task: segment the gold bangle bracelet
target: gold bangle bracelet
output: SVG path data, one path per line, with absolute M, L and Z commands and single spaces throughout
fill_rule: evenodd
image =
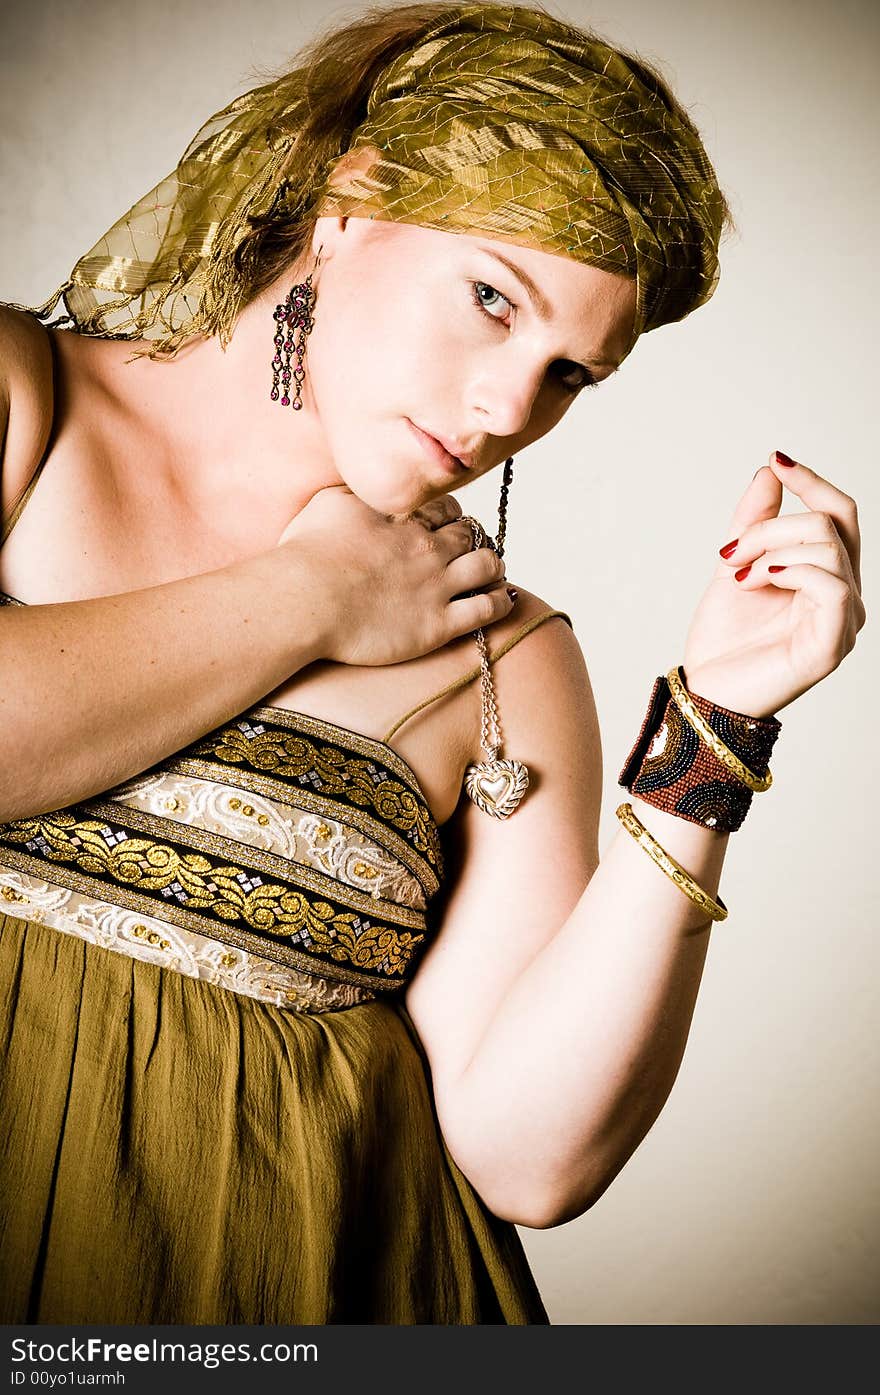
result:
M 625 802 L 616 809 L 616 816 L 624 827 L 664 873 L 697 905 L 709 915 L 713 921 L 721 921 L 727 918 L 728 910 L 720 897 L 716 901 L 702 889 L 676 860 L 672 858 L 642 824 L 630 804 Z
M 719 760 L 749 788 L 754 792 L 763 792 L 769 789 L 772 783 L 772 776 L 769 769 L 764 777 L 756 775 L 740 760 L 711 728 L 692 702 L 691 697 L 681 680 L 678 670 L 673 668 L 666 676 L 671 695 L 683 716 Z

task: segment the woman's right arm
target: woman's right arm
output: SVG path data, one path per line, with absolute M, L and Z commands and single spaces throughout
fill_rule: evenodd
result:
M 501 580 L 504 571 L 489 548 L 469 553 L 470 526 L 452 522 L 461 508 L 448 496 L 431 502 L 433 528 L 414 519 L 388 518 L 368 508 L 344 486 L 321 490 L 292 522 L 277 547 L 219 569 L 145 589 L 83 601 L 0 607 L 0 822 L 32 816 L 86 799 L 138 774 L 260 700 L 297 671 L 318 659 L 361 664 L 391 664 L 426 652 L 508 613 L 512 605 Z M 0 369 L 0 401 L 15 404 L 15 383 Z M 480 595 L 451 599 L 463 591 L 488 586 Z
M 327 616 L 305 598 L 313 592 L 313 577 L 290 544 L 225 568 L 155 587 L 91 600 L 0 609 L 0 821 L 22 818 L 85 799 L 137 774 L 259 700 L 292 674 L 325 654 Z

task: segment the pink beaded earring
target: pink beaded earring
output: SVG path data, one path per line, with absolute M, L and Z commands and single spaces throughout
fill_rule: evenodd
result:
M 275 351 L 272 361 L 272 384 L 270 395 L 272 401 L 279 401 L 282 406 L 292 406 L 294 410 L 302 410 L 302 387 L 305 377 L 303 362 L 306 339 L 313 327 L 313 310 L 316 297 L 313 285 L 313 272 L 304 281 L 293 286 L 285 299 L 274 311 L 275 329 L 274 339 Z M 316 270 L 320 257 L 320 249 L 314 264 Z M 291 358 L 295 358 L 295 366 L 291 368 Z M 291 380 L 293 380 L 293 391 L 291 397 Z

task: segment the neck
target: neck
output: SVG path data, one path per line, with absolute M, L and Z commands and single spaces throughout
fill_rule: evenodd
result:
M 275 306 L 283 300 L 294 281 L 304 279 L 293 271 L 268 288 L 242 311 L 225 352 L 216 337 L 196 340 L 168 361 L 141 358 L 127 364 L 128 349 L 116 356 L 113 387 L 127 413 L 132 413 L 154 445 L 183 507 L 204 520 L 230 519 L 242 539 L 252 538 L 256 547 L 273 545 L 284 528 L 321 488 L 342 483 L 331 459 L 309 386 L 307 350 L 301 411 L 270 400 Z

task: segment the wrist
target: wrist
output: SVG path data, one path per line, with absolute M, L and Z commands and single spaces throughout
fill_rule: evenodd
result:
M 284 555 L 287 573 L 284 591 L 286 617 L 295 617 L 298 624 L 302 625 L 302 639 L 307 645 L 311 656 L 310 661 L 334 659 L 340 616 L 334 585 L 333 567 L 327 558 L 323 544 L 311 545 L 303 538 L 294 538 L 275 549 Z
M 737 685 L 730 677 L 714 673 L 711 665 L 704 667 L 683 665 L 682 671 L 688 692 L 732 713 L 760 720 L 767 720 L 774 715 L 754 699 L 743 685 Z
M 280 643 L 285 676 L 311 663 L 329 657 L 333 627 L 333 610 L 324 565 L 300 540 L 290 540 L 247 560 L 260 610 L 269 617 L 270 636 Z
M 617 782 L 652 806 L 717 833 L 737 831 L 748 811 L 754 794 L 770 788 L 769 759 L 781 726 L 777 719 L 753 717 L 706 698 L 692 689 L 681 666 L 655 679 L 645 719 Z

